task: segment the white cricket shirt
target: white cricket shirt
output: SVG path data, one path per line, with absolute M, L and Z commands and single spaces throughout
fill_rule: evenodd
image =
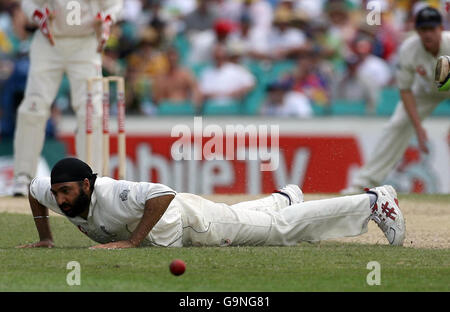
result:
M 129 239 L 132 233 L 139 223 L 144 213 L 145 202 L 151 198 L 171 194 L 176 195 L 176 192 L 167 186 L 158 183 L 136 182 L 121 180 L 116 180 L 106 177 L 98 177 L 95 182 L 94 190 L 92 194 L 87 221 L 80 217 L 68 218 L 79 230 L 98 243 L 105 243 Z M 181 214 L 176 205 L 169 205 L 167 210 L 149 234 L 142 244 L 148 246 L 181 246 L 182 226 Z M 58 206 L 55 198 L 51 191 L 50 177 L 37 177 L 30 183 L 30 193 L 39 203 L 57 213 L 65 216 Z
M 207 93 L 214 93 L 221 94 L 214 100 L 225 99 L 230 99 L 225 95 L 245 87 L 251 87 L 255 85 L 255 78 L 244 66 L 228 62 L 219 67 L 207 67 L 202 73 L 199 80 L 199 87 L 202 92 Z

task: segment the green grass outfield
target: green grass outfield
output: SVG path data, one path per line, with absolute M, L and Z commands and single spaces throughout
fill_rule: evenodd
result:
M 51 222 L 56 248 L 50 249 L 15 249 L 17 245 L 37 240 L 37 233 L 32 218 L 28 215 L 0 213 L 0 291 L 192 291 L 196 292 L 223 291 L 279 292 L 304 291 L 450 291 L 450 249 L 422 249 L 395 247 L 384 245 L 369 245 L 329 242 L 318 244 L 303 243 L 295 247 L 270 247 L 176 248 L 143 248 L 123 250 L 88 250 L 94 243 L 83 235 L 63 217 L 52 218 Z M 81 266 L 81 286 L 67 286 L 66 275 L 71 271 L 66 268 L 68 261 L 78 261 Z M 371 271 L 366 268 L 368 261 L 378 261 L 381 266 L 381 286 L 368 286 L 365 277 Z M 175 258 L 183 259 L 187 265 L 185 274 L 178 277 L 171 275 L 168 268 L 170 261 Z

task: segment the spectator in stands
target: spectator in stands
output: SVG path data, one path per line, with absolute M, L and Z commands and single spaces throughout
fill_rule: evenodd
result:
M 235 21 L 239 26 L 236 30 L 238 32 L 233 32 L 230 36 L 233 40 L 240 39 L 240 45 L 244 44 L 250 48 L 248 52 L 252 54 L 252 56 L 261 59 L 266 58 L 266 54 L 269 49 L 268 46 L 268 34 L 271 30 L 273 17 L 273 11 L 271 6 L 266 0 L 243 0 L 240 9 L 240 13 L 238 17 Z
M 320 71 L 317 58 L 312 52 L 298 58 L 297 65 L 293 72 L 282 79 L 291 83 L 293 91 L 300 93 L 307 97 L 310 101 L 316 105 L 323 106 L 328 106 L 330 99 L 330 88 L 328 84 L 328 81 Z
M 444 29 L 450 30 L 450 1 L 446 1 L 445 4 L 445 10 L 443 16 L 443 21 Z
M 125 72 L 125 69 L 123 65 L 120 61 L 120 55 L 118 50 L 108 46 L 106 46 L 106 47 L 103 54 L 102 69 L 104 76 L 124 76 Z
M 306 12 L 299 10 L 293 12 L 291 26 L 296 29 L 300 30 L 307 38 L 312 38 L 311 29 L 312 23 L 313 21 Z
M 223 45 L 216 45 L 213 51 L 214 61 L 214 65 L 207 68 L 201 74 L 199 81 L 199 86 L 203 101 L 211 100 L 218 104 L 226 105 L 229 102 L 237 100 L 242 100 L 255 86 L 255 79 L 251 73 L 246 68 L 241 65 L 232 63 L 229 61 L 226 49 Z
M 6 33 L 0 29 L 0 56 L 4 56 L 9 55 L 12 53 L 12 45 Z
M 336 99 L 350 101 L 352 102 L 363 101 L 366 103 L 370 102 L 370 92 L 367 85 L 362 82 L 358 77 L 358 67 L 361 61 L 357 55 L 354 54 L 349 56 L 345 60 L 346 70 L 342 73 L 338 73 L 335 77 L 335 83 L 333 86 L 333 98 Z
M 378 97 L 382 89 L 387 86 L 392 82 L 393 76 L 391 69 L 386 61 L 370 53 L 373 49 L 371 40 L 366 36 L 356 37 L 352 45 L 352 49 L 358 58 L 359 62 L 357 64 L 357 77 L 361 84 L 365 86 L 365 88 L 369 95 L 369 100 L 367 103 L 367 108 L 369 113 L 374 113 L 376 104 L 378 100 Z
M 124 3 L 122 13 L 122 19 L 126 21 L 130 21 L 130 22 L 138 20 L 140 15 L 145 8 L 145 4 L 147 4 L 147 1 L 135 0 L 125 0 Z
M 341 41 L 348 47 L 355 36 L 356 30 L 355 26 L 354 26 L 350 17 L 348 8 L 345 1 L 341 1 L 328 1 L 326 8 L 327 17 L 330 23 L 330 33 Z
M 322 13 L 323 15 L 324 6 L 327 1 L 328 0 L 313 0 L 315 1 L 307 0 L 295 0 L 294 3 L 294 10 L 300 10 L 304 12 L 308 15 L 311 20 L 316 20 L 321 17 Z
M 320 55 L 324 60 L 328 60 L 332 64 L 334 72 L 339 72 L 344 65 L 344 46 L 343 41 L 338 38 L 339 37 L 333 35 L 329 29 L 330 26 L 328 20 L 322 20 L 318 19 L 316 20 L 312 20 L 310 24 L 311 35 L 314 39 L 315 45 L 313 51 Z
M 383 58 L 384 50 L 383 42 L 381 40 L 377 35 L 378 30 L 379 31 L 380 27 L 377 25 L 368 25 L 366 21 L 364 20 L 363 20 L 358 27 L 356 32 L 355 34 L 355 38 L 364 37 L 366 37 L 371 43 L 372 49 L 370 53 L 381 58 Z
M 126 74 L 127 88 L 127 95 L 126 99 L 127 109 L 131 112 L 142 112 L 141 102 L 151 94 L 151 88 L 152 80 L 155 76 L 165 74 L 168 70 L 168 62 L 166 57 L 158 48 L 159 41 L 158 34 L 153 28 L 147 28 L 142 34 L 136 50 L 127 57 L 127 70 Z
M 12 5 L 18 4 L 18 1 L 16 0 L 2 0 L 0 3 L 0 29 L 6 30 L 4 29 L 7 27 L 11 20 L 9 10 Z
M 174 48 L 169 48 L 166 54 L 169 66 L 167 73 L 161 74 L 155 77 L 152 89 L 153 101 L 157 104 L 164 102 L 175 105 L 189 103 L 196 106 L 200 106 L 200 95 L 195 77 L 193 75 L 187 68 L 184 68 L 179 65 L 179 58 L 177 50 Z
M 313 113 L 310 101 L 304 94 L 291 90 L 292 87 L 289 81 L 283 81 L 279 82 L 277 81 L 267 85 L 267 99 L 263 105 L 261 111 L 262 115 L 277 117 L 294 117 L 305 118 L 312 117 Z
M 216 35 L 213 28 L 216 20 L 216 17 L 213 11 L 212 2 L 208 0 L 199 0 L 197 7 L 193 12 L 184 17 L 185 27 L 185 33 L 190 45 L 190 50 L 188 56 L 188 61 L 189 65 L 193 66 L 207 63 L 211 61 L 211 54 L 212 48 L 216 42 Z
M 165 33 L 166 21 L 165 17 L 163 17 L 163 13 L 161 11 L 161 5 L 160 1 L 152 1 L 151 4 L 150 9 L 151 15 L 149 21 L 148 26 L 152 27 L 156 32 L 160 34 L 164 34 Z
M 254 31 L 260 34 L 268 33 L 272 26 L 273 18 L 273 10 L 270 4 L 265 0 L 243 0 L 242 14 L 247 14 L 253 22 L 252 27 Z
M 252 50 L 259 55 L 263 55 L 267 59 L 275 61 L 278 60 L 283 60 L 290 57 L 294 57 L 303 52 L 311 50 L 311 47 L 304 33 L 298 29 L 291 26 L 293 20 L 293 16 L 290 11 L 283 8 L 281 8 L 276 11 L 274 18 L 272 30 L 267 34 L 266 38 L 262 38 L 258 44 L 258 41 Z
M 9 35 L 12 31 L 12 19 L 11 15 L 9 11 L 9 7 L 2 3 L 0 5 L 0 57 L 5 58 L 12 55 L 12 44 L 9 38 Z
M 167 0 L 163 1 L 159 0 L 152 0 L 150 1 L 158 2 L 162 2 L 165 11 L 172 15 L 176 17 L 190 14 L 191 13 L 195 10 L 198 0 Z
M 32 32 L 36 29 L 28 20 L 26 16 L 23 11 L 22 11 L 18 2 L 13 2 L 8 9 L 11 19 L 12 26 L 10 31 L 8 32 L 8 36 L 12 46 L 12 54 L 18 56 L 22 56 L 28 54 L 31 42 Z
M 17 111 L 17 109 L 24 95 L 25 86 L 29 65 L 28 59 L 24 59 L 14 62 L 0 59 L 0 133 L 3 138 L 8 137 L 12 139 L 14 135 L 15 126 Z
M 251 59 L 258 60 L 265 60 L 270 59 L 270 55 L 265 52 L 269 49 L 268 46 L 268 38 L 267 33 L 263 34 L 256 29 L 252 20 L 251 16 L 247 13 L 243 13 L 239 21 L 239 26 L 227 37 L 226 44 L 228 47 L 232 47 L 232 49 L 239 49 L 241 52 L 242 59 L 244 62 Z
M 190 36 L 191 47 L 191 51 L 189 57 L 188 62 L 193 65 L 206 64 L 212 62 L 212 52 L 215 45 L 220 44 L 226 44 L 227 41 L 230 35 L 237 27 L 232 21 L 228 20 L 221 20 L 219 19 L 214 22 L 213 29 L 208 31 L 201 32 Z
M 239 24 L 236 31 L 232 32 L 227 38 L 227 42 L 226 43 L 227 47 L 239 47 L 241 50 L 243 55 L 246 55 L 251 52 L 252 43 L 254 39 L 252 38 L 251 25 L 251 20 L 249 15 L 245 14 L 240 17 Z
M 368 25 L 366 21 L 364 20 L 361 22 L 357 30 L 356 36 L 365 36 L 369 37 L 372 42 L 373 47 L 372 54 L 379 57 L 383 59 L 387 62 L 392 62 L 396 52 L 396 49 L 400 41 L 398 33 L 396 31 L 388 20 L 381 18 L 381 25 Z M 384 18 L 384 13 L 380 15 Z
M 211 30 L 214 24 L 216 18 L 212 10 L 211 5 L 211 1 L 207 0 L 198 0 L 198 4 L 196 9 L 191 13 L 185 16 L 184 20 L 185 24 L 185 31 L 188 33 L 195 32 L 199 32 Z
M 226 50 L 226 52 L 228 56 L 228 61 L 234 64 L 240 65 L 244 65 L 245 62 L 243 60 L 246 56 L 247 51 L 245 46 L 236 41 L 227 41 L 227 42 L 224 46 Z
M 2 138 L 8 137 L 12 138 L 14 133 L 16 112 L 18 106 L 23 95 L 24 85 L 26 78 L 26 73 L 28 69 L 28 61 L 25 62 L 25 66 L 21 66 L 21 68 L 25 68 L 25 75 L 18 75 L 19 70 L 18 69 L 13 43 L 11 39 L 14 31 L 12 15 L 14 3 L 7 3 L 2 2 L 0 5 L 0 134 Z M 15 78 L 20 76 L 20 79 Z
M 231 33 L 235 31 L 237 27 L 237 24 L 230 20 L 219 19 L 215 22 L 214 26 L 215 38 L 216 36 L 215 44 L 225 44 Z
M 213 8 L 212 8 L 215 16 L 219 19 L 229 20 L 235 22 L 235 23 L 239 22 L 243 9 L 243 3 L 240 1 L 218 0 L 212 0 L 213 4 Z
M 395 56 L 397 52 L 397 48 L 401 42 L 400 30 L 396 29 L 393 23 L 392 19 L 388 18 L 388 14 L 393 7 L 385 0 L 382 3 L 381 11 L 380 22 L 375 33 L 376 38 L 378 39 L 382 46 L 382 54 L 377 56 L 381 57 L 386 61 L 392 63 Z

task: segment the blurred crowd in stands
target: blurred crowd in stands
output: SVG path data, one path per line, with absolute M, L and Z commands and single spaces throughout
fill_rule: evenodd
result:
M 120 20 L 113 28 L 103 56 L 103 75 L 122 75 L 126 80 L 127 114 L 154 115 L 213 115 L 228 114 L 307 117 L 345 112 L 350 108 L 362 115 L 376 114 L 378 105 L 385 103 L 383 95 L 395 89 L 395 75 L 396 53 L 400 43 L 414 30 L 414 13 L 427 4 L 442 9 L 444 0 L 421 1 L 407 0 L 152 0 L 124 0 L 124 10 Z M 27 73 L 29 44 L 35 27 L 28 21 L 21 10 L 19 0 L 2 0 L 0 6 L 0 82 L 2 115 L 6 116 L 20 104 Z M 65 79 L 54 105 L 55 111 L 70 112 L 68 83 Z

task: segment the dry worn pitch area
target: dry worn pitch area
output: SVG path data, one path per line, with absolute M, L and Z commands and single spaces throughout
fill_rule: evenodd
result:
M 400 207 L 405 217 L 407 233 L 404 246 L 415 248 L 450 248 L 450 195 L 399 195 Z M 338 241 L 358 243 L 383 244 L 388 244 L 383 234 L 372 221 L 370 222 L 368 232 L 358 237 L 339 239 Z M 0 200 L 0 212 L 6 212 L 22 214 L 31 214 L 27 199 L 8 197 L 2 197 Z M 221 202 L 232 204 L 243 201 L 259 198 L 263 196 L 233 195 L 214 195 L 205 197 L 216 202 Z M 313 200 L 333 197 L 330 195 L 311 195 L 305 194 L 305 200 Z

